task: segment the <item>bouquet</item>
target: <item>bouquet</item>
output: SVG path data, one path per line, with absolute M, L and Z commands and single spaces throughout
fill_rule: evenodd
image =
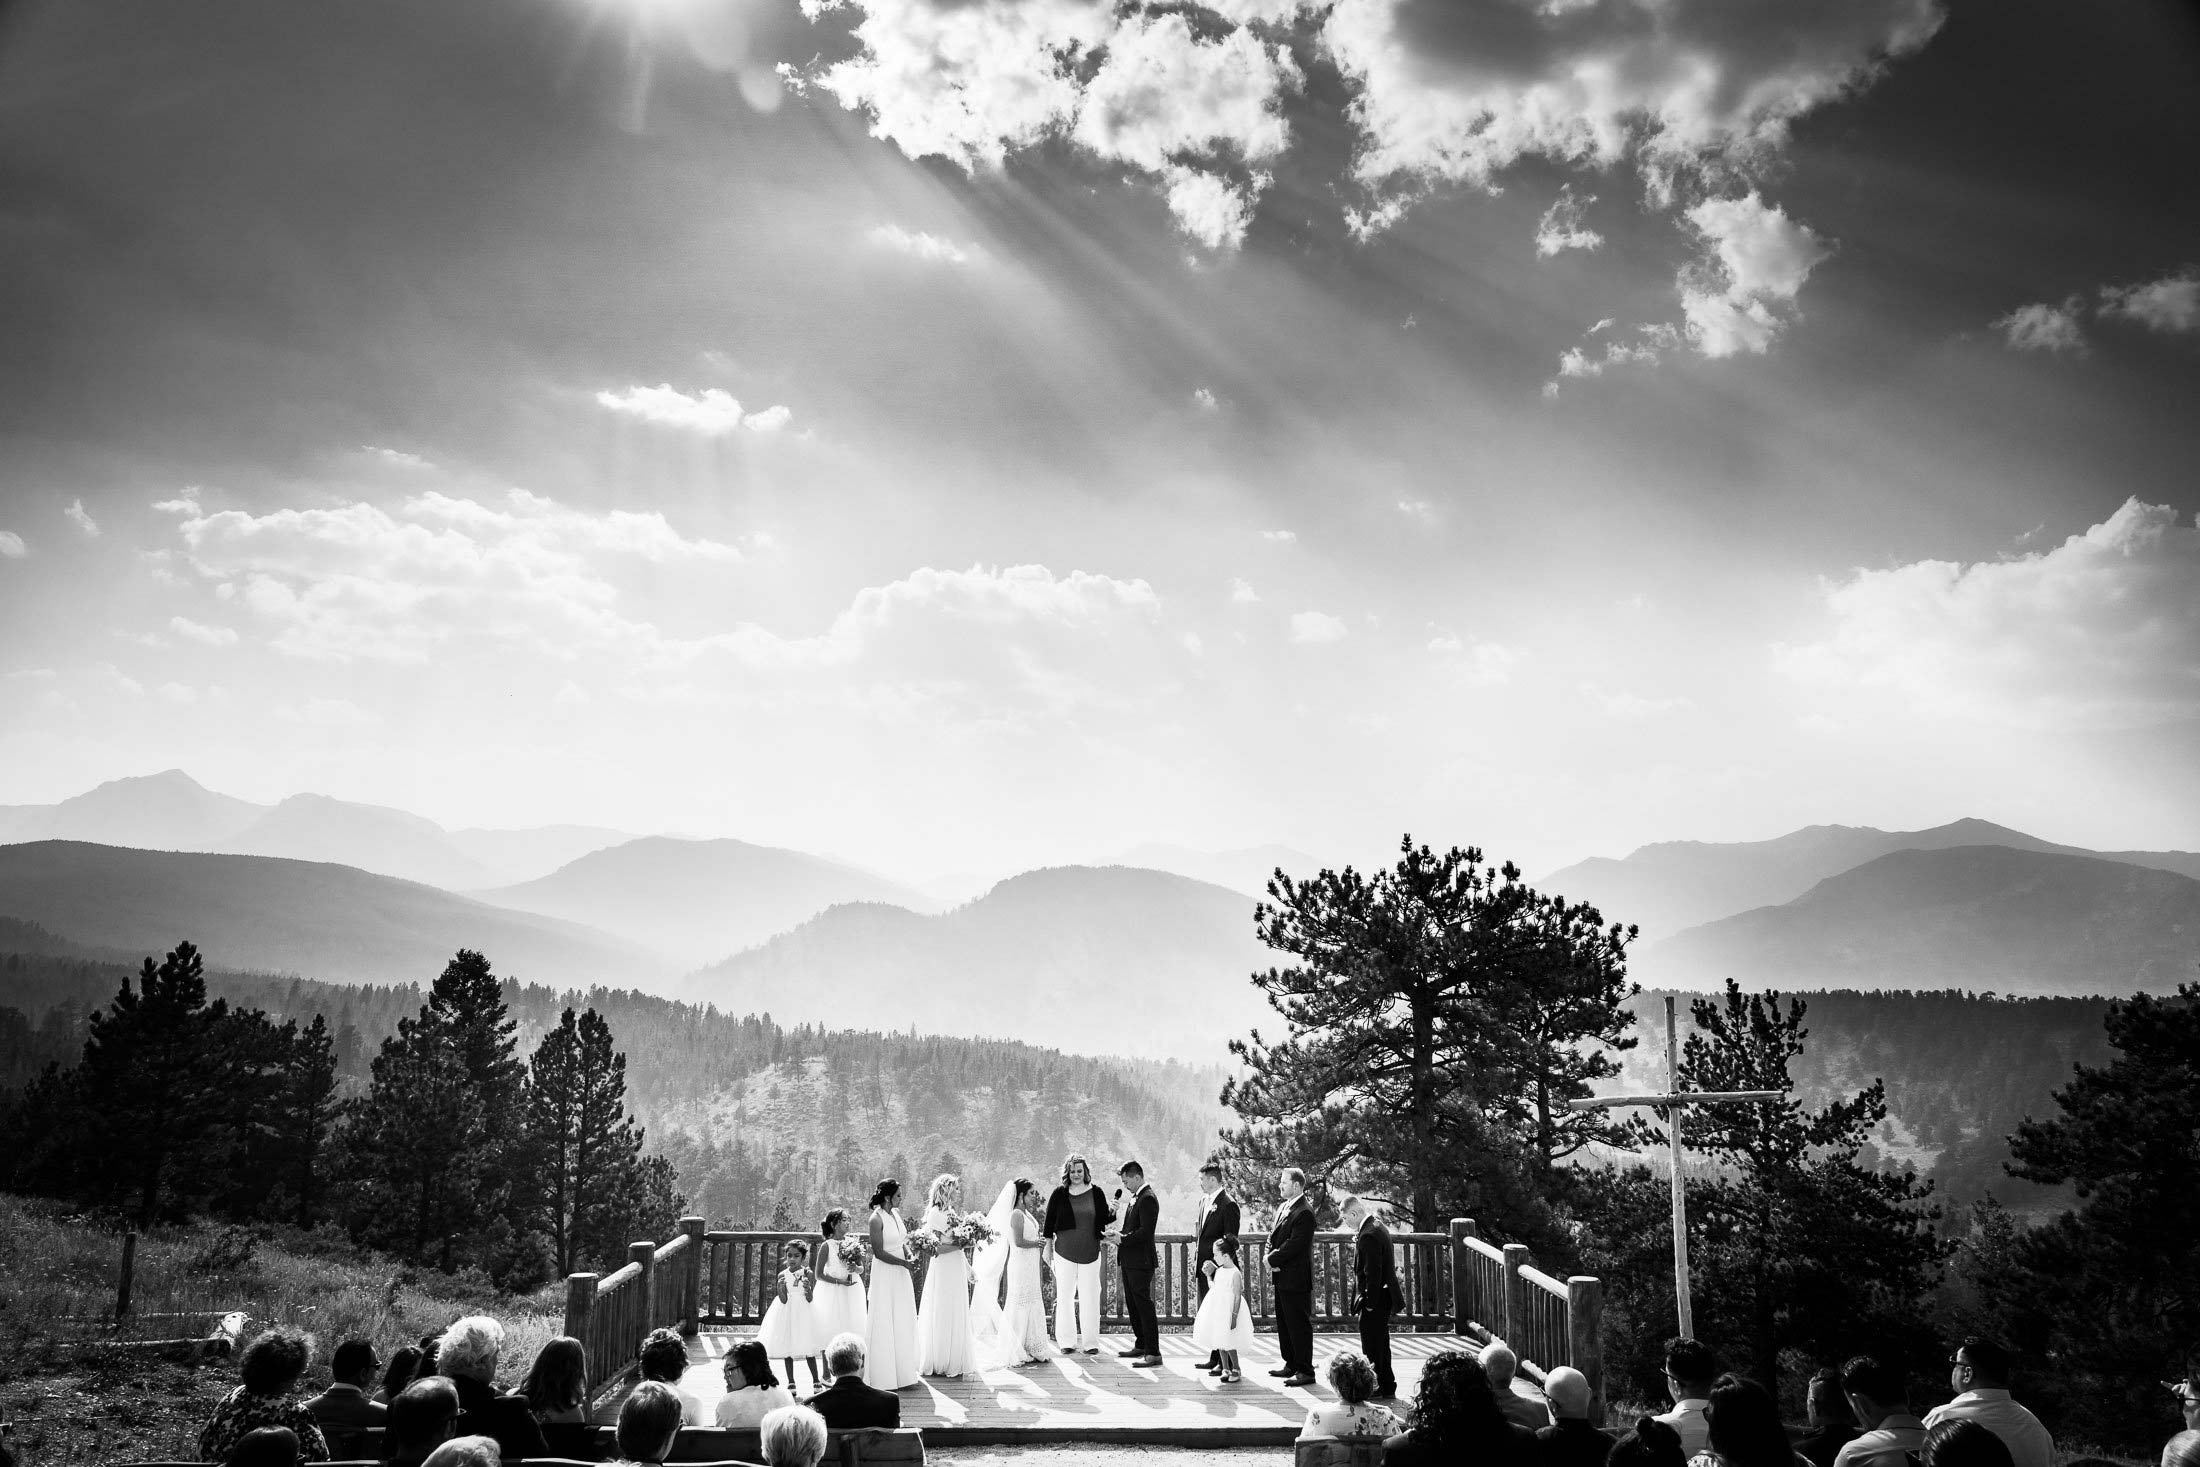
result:
M 927 1257 L 945 1250 L 947 1235 L 940 1230 L 920 1227 L 907 1233 L 907 1251 L 910 1258 Z
M 838 1241 L 835 1245 L 843 1265 L 853 1274 L 861 1275 L 869 1263 L 871 1258 L 871 1249 L 866 1241 L 854 1238 L 846 1238 Z
M 982 1215 L 975 1213 L 965 1213 L 956 1218 L 946 1231 L 946 1239 L 948 1243 L 968 1251 L 993 1240 L 997 1235 L 995 1230 Z

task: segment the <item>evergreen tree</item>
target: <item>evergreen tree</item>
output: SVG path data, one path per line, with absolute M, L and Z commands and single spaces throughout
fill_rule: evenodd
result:
M 300 1227 L 312 1227 L 321 1220 L 328 1188 L 330 1143 L 341 1112 L 337 1091 L 339 1062 L 335 1044 L 325 1019 L 318 1014 L 303 1032 L 287 1023 L 281 1031 L 283 1098 L 275 1119 L 280 1141 L 279 1157 L 281 1181 L 296 1204 L 295 1220 Z
M 642 1133 L 626 1110 L 626 1055 L 615 1050 L 610 1028 L 593 1007 L 577 1018 L 568 1006 L 557 1027 L 544 1036 L 532 1058 L 526 1108 L 533 1183 L 533 1221 L 548 1234 L 558 1273 L 570 1273 L 610 1262 L 622 1253 L 649 1209 L 641 1163 Z
M 1271 1045 L 1257 1032 L 1230 1045 L 1248 1073 L 1227 1083 L 1221 1098 L 1240 1118 L 1221 1148 L 1254 1198 L 1282 1165 L 1300 1165 L 1315 1181 L 1337 1180 L 1364 1194 L 1404 1203 L 1418 1229 L 1439 1231 L 1448 1212 L 1467 1208 L 1515 1237 L 1544 1235 L 1540 1171 L 1607 1124 L 1561 1119 L 1564 1100 L 1586 1094 L 1597 1069 L 1560 1052 L 1595 1041 L 1618 1042 L 1628 1022 L 1623 956 L 1632 934 L 1604 924 L 1596 908 L 1540 895 L 1522 882 L 1517 867 L 1484 867 L 1479 850 L 1454 848 L 1440 856 L 1408 837 L 1395 866 L 1366 878 L 1348 867 L 1301 882 L 1278 872 L 1254 918 L 1262 941 L 1295 961 L 1252 977 L 1287 1024 L 1287 1037 Z
M 1685 1107 L 1680 1120 L 1688 1157 L 1720 1165 L 1720 1176 L 1686 1185 L 1700 1336 L 1724 1340 L 1749 1374 L 1777 1390 L 1780 1352 L 1793 1347 L 1818 1360 L 1838 1360 L 1868 1347 L 1901 1358 L 1926 1358 L 1932 1343 L 1918 1323 L 1921 1301 L 1932 1289 L 1949 1250 L 1936 1233 L 1940 1210 L 1929 1203 L 1931 1188 L 1909 1173 L 1867 1169 L 1857 1161 L 1861 1147 L 1886 1113 L 1882 1081 L 1812 1112 L 1796 1100 Z M 1790 1090 L 1790 1064 L 1804 1051 L 1806 1004 L 1771 993 L 1745 995 L 1730 979 L 1723 1001 L 1696 1000 L 1681 1063 L 1682 1088 L 1707 1091 Z M 1657 1140 L 1646 1122 L 1637 1122 L 1645 1144 Z

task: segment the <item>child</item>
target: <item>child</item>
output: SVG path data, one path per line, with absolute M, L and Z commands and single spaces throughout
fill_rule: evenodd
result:
M 1194 1348 L 1215 1352 L 1219 1362 L 1212 1371 L 1224 1384 L 1242 1381 L 1239 1351 L 1253 1348 L 1257 1340 L 1250 1303 L 1246 1298 L 1245 1277 L 1238 1264 L 1238 1240 L 1226 1236 L 1216 1242 L 1213 1261 L 1203 1266 L 1211 1280 L 1210 1290 L 1194 1318 L 1193 1335 Z
M 782 1248 L 783 1266 L 777 1277 L 775 1296 L 762 1321 L 756 1340 L 766 1348 L 767 1357 L 783 1357 L 791 1385 L 795 1358 L 801 1358 L 807 1365 L 813 1386 L 822 1384 L 816 1354 L 822 1342 L 817 1340 L 813 1304 L 815 1275 L 808 1266 L 809 1246 L 800 1240 L 789 1240 Z

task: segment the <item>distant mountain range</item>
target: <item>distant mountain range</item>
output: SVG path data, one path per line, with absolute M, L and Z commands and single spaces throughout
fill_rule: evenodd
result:
M 1062 867 L 1023 873 L 949 913 L 927 916 L 879 903 L 835 907 L 781 937 L 690 976 L 679 996 L 735 1012 L 769 1012 L 778 1022 L 927 1030 L 1016 1039 L 1077 1052 L 1216 1059 L 1227 1039 L 1266 1019 L 1275 1030 L 1281 1023 L 1247 979 L 1274 959 L 1254 938 L 1251 901 L 1245 894 L 1164 872 L 1120 867 Z
M 847 903 L 885 903 L 915 911 L 931 911 L 941 904 L 914 890 L 856 867 L 799 852 L 726 839 L 703 841 L 650 836 L 586 854 L 549 875 L 526 884 L 478 893 L 482 900 L 504 907 L 584 922 L 673 957 L 689 967 L 727 957 L 791 929 L 828 908 Z
M 116 780 L 53 805 L 0 807 L 0 844 L 59 839 L 152 850 L 236 853 L 329 862 L 460 891 L 527 881 L 546 874 L 588 852 L 633 838 L 616 830 L 567 825 L 525 830 L 446 830 L 432 821 L 400 810 L 307 794 L 294 795 L 270 807 L 207 790 L 180 769 Z
M 1162 843 L 1146 843 L 1122 853 L 1112 864 L 1170 872 L 1261 898 L 1275 870 L 1279 867 L 1296 880 L 1317 874 L 1323 864 L 1318 858 L 1284 845 L 1265 845 L 1215 852 Z
M 1536 883 L 1540 890 L 1594 903 L 1607 919 L 1640 926 L 1645 942 L 1658 942 L 1703 923 L 1794 900 L 1823 880 L 1895 852 L 1970 847 L 1997 847 L 2094 858 L 2173 872 L 2200 880 L 2200 852 L 2095 852 L 2052 843 L 1983 820 L 1966 819 L 1925 830 L 1895 833 L 1869 827 L 1813 826 L 1767 841 L 1736 843 L 1669 842 L 1643 846 L 1623 859 L 1593 858 L 1548 874 Z
M 130 959 L 162 953 L 188 939 L 227 969 L 291 972 L 326 981 L 362 983 L 428 982 L 462 946 L 488 953 L 500 974 L 553 986 L 661 987 L 670 972 L 665 958 L 579 924 L 501 909 L 433 888 L 336 865 L 248 855 L 148 851 L 71 841 L 39 841 L 0 846 L 0 913 L 81 946 Z

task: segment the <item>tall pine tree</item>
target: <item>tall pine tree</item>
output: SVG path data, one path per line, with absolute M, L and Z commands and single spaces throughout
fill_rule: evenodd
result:
M 641 1130 L 626 1110 L 626 1056 L 616 1051 L 610 1028 L 592 1007 L 577 1018 L 568 1006 L 557 1027 L 545 1035 L 532 1056 L 526 1102 L 533 1221 L 549 1236 L 558 1272 L 569 1273 L 614 1260 L 641 1228 L 663 1223 L 661 1200 L 652 1195 L 653 1175 L 643 1167 Z

